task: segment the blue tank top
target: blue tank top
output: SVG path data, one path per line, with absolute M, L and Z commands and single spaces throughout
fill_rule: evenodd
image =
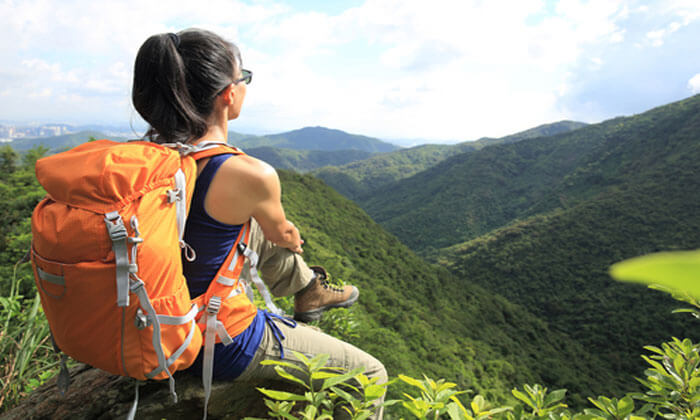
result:
M 231 249 L 243 225 L 230 225 L 219 222 L 208 215 L 204 207 L 204 202 L 210 183 L 222 164 L 234 155 L 225 154 L 212 157 L 197 178 L 191 206 L 186 225 L 184 239 L 196 251 L 196 259 L 190 263 L 183 255 L 183 270 L 190 293 L 193 298 L 205 292 Z M 239 335 L 233 338 L 233 343 L 228 346 L 216 344 L 214 352 L 214 379 L 233 380 L 243 372 L 253 358 L 263 336 L 267 317 L 259 310 L 251 325 Z M 203 351 L 201 351 L 194 363 L 188 370 L 197 375 L 202 375 Z
M 222 164 L 234 155 L 229 153 L 212 157 L 197 178 L 190 209 L 186 225 L 184 239 L 196 252 L 196 259 L 190 263 L 182 254 L 183 270 L 190 293 L 193 298 L 205 293 L 207 289 L 232 247 L 243 225 L 230 225 L 219 222 L 208 215 L 204 207 L 204 202 L 210 183 Z M 285 337 L 273 321 L 274 317 L 295 328 L 296 322 L 259 309 L 251 325 L 241 333 L 235 337 L 230 345 L 216 344 L 214 351 L 214 359 L 213 374 L 215 379 L 224 380 L 233 380 L 243 372 L 253 359 L 262 339 L 266 325 L 271 329 L 274 339 L 278 342 L 281 358 L 285 358 L 282 343 Z M 201 376 L 203 364 L 203 351 L 200 351 L 198 357 L 188 371 Z
M 196 259 L 190 262 L 183 258 L 183 270 L 192 298 L 196 297 L 206 292 L 210 282 L 214 277 L 230 251 L 243 225 L 230 225 L 222 223 L 212 218 L 205 210 L 204 203 L 211 181 L 223 163 L 234 155 L 230 154 L 213 156 L 197 178 L 190 210 L 185 229 L 184 240 L 196 251 Z

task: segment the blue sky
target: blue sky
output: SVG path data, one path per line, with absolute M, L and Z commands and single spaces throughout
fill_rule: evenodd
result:
M 245 65 L 256 73 L 240 118 L 229 125 L 233 131 L 270 134 L 316 124 L 385 139 L 414 139 L 421 142 L 452 142 L 504 135 L 554 121 L 569 119 L 593 123 L 617 116 L 635 114 L 700 92 L 700 55 L 696 46 L 700 37 L 700 2 L 696 0 L 639 1 L 635 0 L 435 0 L 428 3 L 414 0 L 298 1 L 173 1 L 0 0 L 0 55 L 0 121 L 95 123 L 127 126 L 139 120 L 130 103 L 131 68 L 136 51 L 149 35 L 195 26 L 210 29 L 239 44 Z

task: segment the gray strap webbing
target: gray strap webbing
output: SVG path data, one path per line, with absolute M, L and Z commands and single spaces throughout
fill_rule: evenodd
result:
M 190 329 L 186 337 L 181 346 L 176 349 L 166 361 L 166 366 L 171 366 L 182 354 L 186 350 L 193 338 L 196 327 L 197 329 L 195 318 L 199 309 L 196 304 L 193 304 L 189 312 L 183 316 L 177 316 L 157 315 L 160 324 L 171 325 L 180 325 L 190 322 Z M 163 370 L 161 366 L 157 368 L 144 376 L 151 379 L 161 373 Z
M 68 356 L 60 350 L 54 338 L 53 334 L 50 330 L 49 333 L 54 351 L 58 354 L 60 354 L 60 369 L 59 374 L 57 380 L 57 386 L 61 394 L 61 395 L 65 395 L 69 387 L 71 381 L 69 372 L 67 366 Z
M 282 310 L 275 305 L 273 301 L 270 293 L 267 287 L 260 277 L 257 270 L 258 256 L 250 247 L 248 247 L 243 243 L 239 243 L 239 249 L 249 261 L 251 279 L 262 296 L 269 311 L 281 316 L 285 314 Z
M 231 298 L 240 294 L 241 292 L 242 291 L 238 288 L 233 288 L 230 293 L 227 297 L 227 299 Z M 252 300 L 251 301 L 252 303 Z
M 140 304 L 142 308 L 146 313 L 153 327 L 152 342 L 153 347 L 158 359 L 159 367 L 166 372 L 169 378 L 170 391 L 173 398 L 174 403 L 177 403 L 177 395 L 175 391 L 175 384 L 174 379 L 170 371 L 168 370 L 166 361 L 161 342 L 161 334 L 159 321 L 154 309 L 146 292 L 143 281 L 139 279 L 132 282 L 131 290 L 136 294 L 139 299 Z
M 171 355 L 166 361 L 167 366 L 171 366 L 184 352 L 187 348 L 191 342 L 194 336 L 195 330 L 198 329 L 195 321 L 191 319 L 190 324 L 190 329 L 182 345 L 174 352 Z M 152 379 L 163 371 L 163 370 L 160 366 L 151 372 L 145 375 L 147 378 Z
M 197 152 L 212 149 L 223 145 L 224 146 L 229 146 L 226 142 L 206 141 L 197 144 L 193 146 L 196 149 L 193 151 Z
M 65 286 L 65 280 L 64 276 L 55 275 L 50 273 L 46 272 L 37 266 L 37 272 L 40 279 L 57 285 Z
M 135 381 L 135 395 L 134 400 L 130 409 L 127 416 L 127 420 L 134 420 L 137 409 L 139 398 L 139 389 L 140 383 L 137 381 Z
M 57 380 L 57 386 L 62 395 L 65 395 L 69 387 L 71 381 L 69 372 L 67 366 L 67 362 L 68 356 L 62 352 L 60 362 L 60 371 Z
M 118 212 L 114 211 L 106 214 L 105 221 L 108 232 L 112 242 L 112 247 L 114 252 L 116 265 L 117 306 L 122 307 L 129 306 L 129 265 L 127 243 L 127 231 L 122 219 Z
M 157 315 L 158 318 L 161 324 L 172 325 L 177 325 L 184 324 L 191 321 L 195 319 L 198 311 L 198 308 L 196 304 L 192 304 L 190 311 L 186 314 L 182 316 Z
M 213 376 L 213 369 L 214 349 L 217 332 L 217 317 L 221 304 L 221 297 L 213 296 L 207 305 L 205 338 L 202 377 L 205 396 L 204 409 L 204 420 L 207 418 L 207 409 L 209 400 L 211 393 L 211 387 Z
M 175 188 L 177 192 L 177 197 L 175 202 L 177 223 L 180 244 L 182 244 L 185 231 L 185 226 L 187 214 L 187 199 L 186 201 L 187 194 L 186 189 L 187 183 L 185 175 L 181 168 L 175 173 Z
M 239 233 L 241 240 L 241 241 L 236 249 L 233 257 L 228 268 L 229 271 L 234 271 L 235 266 L 239 257 L 240 247 L 242 242 L 245 237 L 247 228 L 249 227 L 250 223 L 247 223 L 243 225 L 243 226 L 240 233 Z
M 192 153 L 210 149 L 224 145 L 228 145 L 227 143 L 223 142 L 205 141 L 207 142 L 201 142 L 195 145 L 187 144 L 179 142 L 173 143 L 165 143 L 160 145 L 174 149 L 176 149 L 183 157 Z
M 225 286 L 232 286 L 236 283 L 236 279 L 231 278 L 221 275 L 219 275 L 216 281 L 221 284 Z
M 233 340 L 228 333 L 226 329 L 224 323 L 219 320 L 217 320 L 216 328 L 217 332 L 217 334 L 220 338 L 222 342 L 225 346 L 227 346 L 233 343 Z

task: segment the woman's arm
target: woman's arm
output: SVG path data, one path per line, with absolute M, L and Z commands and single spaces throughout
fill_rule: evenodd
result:
M 294 252 L 301 253 L 303 241 L 300 237 L 299 231 L 292 223 L 288 221 L 281 203 L 281 187 L 278 175 L 274 169 L 266 163 L 250 156 L 244 155 L 228 159 L 221 167 L 212 181 L 205 202 L 205 207 L 208 213 L 215 219 L 227 224 L 241 224 L 254 217 L 261 227 L 266 238 L 279 246 L 288 248 Z
M 281 186 L 277 173 L 270 167 L 271 171 L 266 171 L 260 181 L 262 185 L 258 192 L 258 204 L 254 207 L 252 215 L 260 225 L 266 238 L 279 246 L 288 248 L 294 252 L 303 253 L 302 247 L 303 241 L 300 237 L 299 231 L 292 222 L 288 221 L 281 203 Z

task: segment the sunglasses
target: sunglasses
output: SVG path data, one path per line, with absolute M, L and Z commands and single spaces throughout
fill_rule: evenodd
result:
M 245 84 L 249 84 L 251 83 L 253 74 L 252 71 L 246 69 L 242 69 L 241 72 L 243 77 L 233 81 L 233 84 L 237 84 L 241 82 L 245 82 Z
M 241 69 L 242 77 L 231 82 L 233 84 L 238 84 L 242 82 L 246 84 L 250 84 L 251 83 L 253 74 L 252 71 L 245 69 Z M 228 87 L 228 84 L 227 86 L 222 89 L 222 90 L 218 92 L 216 96 L 218 96 L 224 92 Z

